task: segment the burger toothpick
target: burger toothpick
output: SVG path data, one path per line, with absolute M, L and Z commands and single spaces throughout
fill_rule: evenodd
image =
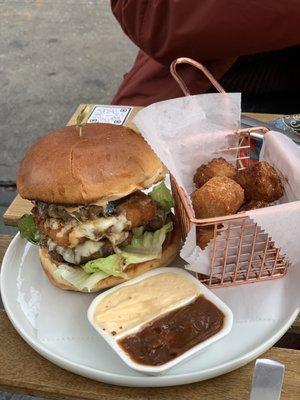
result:
M 81 111 L 77 117 L 76 120 L 76 130 L 77 130 L 80 137 L 82 136 L 82 128 L 86 123 L 85 118 L 86 120 L 87 112 L 87 104 Z

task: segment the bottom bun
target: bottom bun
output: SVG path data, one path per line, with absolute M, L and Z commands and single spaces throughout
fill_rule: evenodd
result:
M 123 282 L 131 279 L 152 269 L 169 265 L 176 257 L 179 250 L 181 237 L 179 227 L 174 222 L 174 228 L 167 236 L 163 246 L 161 258 L 148 261 L 137 264 L 130 264 L 126 269 L 126 273 L 129 279 L 126 279 L 110 276 L 100 281 L 91 288 L 90 292 L 97 292 L 110 287 L 115 286 Z M 52 258 L 46 248 L 40 248 L 39 253 L 41 264 L 50 281 L 56 286 L 62 289 L 83 292 L 87 292 L 87 290 L 81 290 L 77 289 L 64 279 L 54 274 L 59 264 L 57 261 Z

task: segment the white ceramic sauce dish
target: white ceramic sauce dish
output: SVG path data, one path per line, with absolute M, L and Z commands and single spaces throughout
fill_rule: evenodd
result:
M 90 305 L 87 314 L 89 322 L 93 327 L 127 365 L 137 371 L 149 375 L 159 375 L 164 373 L 171 368 L 191 358 L 228 334 L 231 330 L 233 322 L 233 315 L 231 310 L 213 293 L 205 286 L 184 269 L 178 268 L 165 267 L 149 271 L 144 274 L 99 294 Z M 175 358 L 163 364 L 155 366 L 142 364 L 134 361 L 119 344 L 118 341 L 126 336 L 134 334 L 146 326 L 153 321 L 172 311 L 190 303 L 193 299 L 189 297 L 177 304 L 166 312 L 155 316 L 123 332 L 118 333 L 114 336 L 96 325 L 94 319 L 95 309 L 105 297 L 125 286 L 132 285 L 154 276 L 163 273 L 173 273 L 178 274 L 187 278 L 196 286 L 197 292 L 197 296 L 202 295 L 219 309 L 223 313 L 224 317 L 223 324 L 220 330 L 205 340 L 196 345 Z

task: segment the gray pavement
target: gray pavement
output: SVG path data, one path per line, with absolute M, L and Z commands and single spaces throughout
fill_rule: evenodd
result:
M 79 103 L 92 103 L 109 104 L 124 74 L 131 66 L 137 50 L 122 31 L 111 12 L 109 0 L 47 0 L 42 1 L 10 0 L 0 0 L 0 122 L 0 141 L 1 145 L 0 160 L 0 183 L 14 182 L 17 164 L 24 150 L 37 138 L 46 132 L 64 125 Z

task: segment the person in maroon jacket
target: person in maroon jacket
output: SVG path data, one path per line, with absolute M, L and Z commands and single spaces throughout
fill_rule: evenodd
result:
M 127 73 L 112 102 L 114 104 L 145 106 L 154 102 L 182 96 L 181 90 L 169 73 L 170 62 L 179 57 L 190 57 L 204 64 L 226 91 L 243 93 L 243 111 L 283 113 L 299 113 L 300 105 L 299 95 L 300 85 L 300 7 L 299 0 L 249 0 L 245 1 L 231 0 L 111 0 L 112 11 L 126 34 L 140 49 L 132 69 Z M 178 70 L 193 94 L 203 93 L 213 91 L 207 79 L 197 70 L 190 66 L 180 66 Z

